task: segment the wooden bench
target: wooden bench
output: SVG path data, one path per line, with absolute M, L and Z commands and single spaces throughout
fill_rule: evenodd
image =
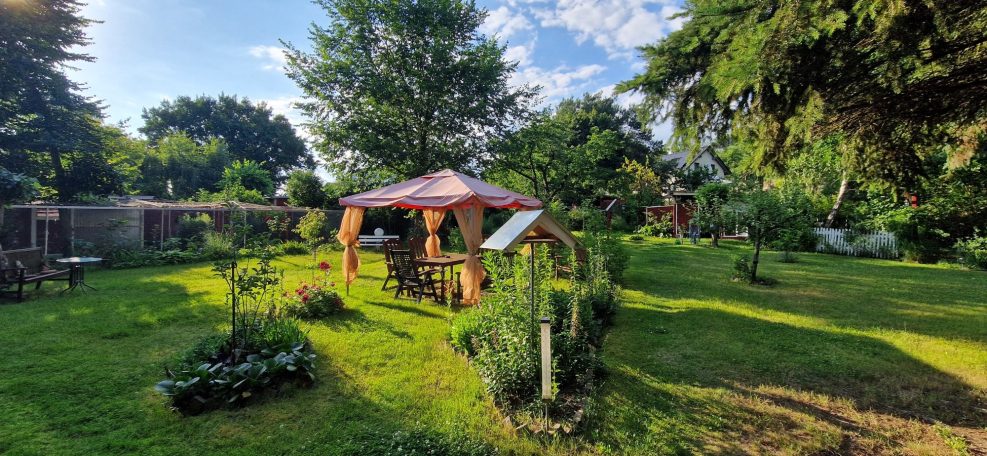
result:
M 357 237 L 361 247 L 374 247 L 378 248 L 382 247 L 383 243 L 388 240 L 399 240 L 399 235 L 383 235 L 384 231 L 379 228 L 375 230 L 374 235 L 361 235 Z
M 29 249 L 6 250 L 1 254 L 7 259 L 6 265 L 0 268 L 0 294 L 14 295 L 19 302 L 24 300 L 24 286 L 30 284 L 35 284 L 35 289 L 39 289 L 44 281 L 70 280 L 70 269 L 49 269 L 43 257 L 41 248 L 27 248 Z

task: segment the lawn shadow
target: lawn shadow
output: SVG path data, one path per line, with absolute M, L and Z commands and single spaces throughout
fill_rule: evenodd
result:
M 711 309 L 676 310 L 654 306 L 621 308 L 603 354 L 610 375 L 601 400 L 611 406 L 595 419 L 594 427 L 609 430 L 600 435 L 655 433 L 649 426 L 675 423 L 669 434 L 683 441 L 662 443 L 687 451 L 731 453 L 748 451 L 724 435 L 745 435 L 758 440 L 768 434 L 748 427 L 750 421 L 766 422 L 785 430 L 798 427 L 786 413 L 765 420 L 766 409 L 745 408 L 708 392 L 717 388 L 747 396 L 764 387 L 780 387 L 795 395 L 806 392 L 851 399 L 858 410 L 872 410 L 896 417 L 982 429 L 987 423 L 987 417 L 979 411 L 987 404 L 985 396 L 957 379 L 911 357 L 889 344 L 870 338 L 802 328 Z M 797 414 L 807 414 L 848 432 L 861 432 L 859 425 L 808 402 L 762 397 L 760 398 Z
M 338 331 L 365 332 L 382 331 L 402 339 L 413 339 L 412 335 L 405 331 L 396 329 L 393 325 L 385 321 L 378 319 L 371 319 L 367 317 L 365 313 L 357 309 L 349 308 L 345 308 L 337 314 L 318 322 L 330 329 Z

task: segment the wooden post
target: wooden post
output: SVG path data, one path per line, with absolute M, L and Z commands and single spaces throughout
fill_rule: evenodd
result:
M 546 401 L 551 400 L 553 396 L 552 387 L 552 367 L 551 363 L 552 359 L 551 348 L 551 327 L 549 317 L 542 317 L 540 321 L 541 331 L 541 379 L 542 399 Z

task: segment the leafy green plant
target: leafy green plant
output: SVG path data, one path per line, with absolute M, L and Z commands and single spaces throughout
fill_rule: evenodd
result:
M 495 449 L 481 440 L 472 439 L 457 433 L 452 435 L 438 434 L 423 428 L 417 428 L 409 431 L 399 431 L 389 434 L 369 436 L 361 439 L 359 447 L 350 452 L 344 450 L 342 454 L 362 455 L 371 454 L 385 456 L 490 456 L 499 454 Z
M 196 245 L 201 244 L 205 233 L 210 231 L 214 231 L 214 223 L 211 217 L 207 214 L 201 214 L 197 215 L 185 214 L 179 219 L 177 235 L 177 238 L 181 240 L 181 245 L 185 248 Z
M 733 272 L 732 280 L 738 281 L 751 282 L 751 260 L 749 255 L 746 254 L 734 255 L 732 259 L 734 274 Z
M 673 225 L 670 214 L 664 213 L 656 216 L 654 213 L 648 212 L 645 216 L 645 224 L 636 229 L 635 233 L 642 236 L 655 237 L 670 237 L 673 232 Z
M 955 246 L 961 262 L 972 268 L 983 269 L 987 269 L 987 236 L 977 236 L 958 242 Z
M 283 255 L 298 255 L 310 253 L 311 250 L 309 246 L 302 242 L 293 240 L 289 240 L 284 242 L 277 247 L 278 252 Z

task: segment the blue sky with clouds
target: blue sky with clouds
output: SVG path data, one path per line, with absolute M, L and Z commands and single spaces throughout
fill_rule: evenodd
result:
M 88 84 L 90 94 L 104 100 L 110 122 L 128 119 L 132 131 L 141 125 L 141 109 L 181 95 L 230 93 L 265 102 L 297 124 L 304 120 L 290 108 L 301 92 L 283 73 L 279 39 L 284 39 L 304 48 L 308 48 L 307 29 L 310 22 L 326 23 L 324 11 L 305 0 L 91 0 L 82 13 L 87 17 L 103 21 L 88 30 L 93 43 L 86 51 L 98 59 L 93 63 L 82 63 L 73 78 Z M 680 7 L 678 0 L 477 0 L 491 12 L 481 31 L 498 37 L 508 47 L 507 57 L 520 63 L 513 82 L 539 84 L 548 103 L 587 92 L 610 91 L 614 84 L 630 77 L 643 66 L 634 48 L 658 39 L 680 26 L 680 20 L 669 19 Z M 668 135 L 667 126 L 658 127 L 655 135 L 661 140 Z M 624 97 L 622 103 L 634 102 L 633 97 Z

